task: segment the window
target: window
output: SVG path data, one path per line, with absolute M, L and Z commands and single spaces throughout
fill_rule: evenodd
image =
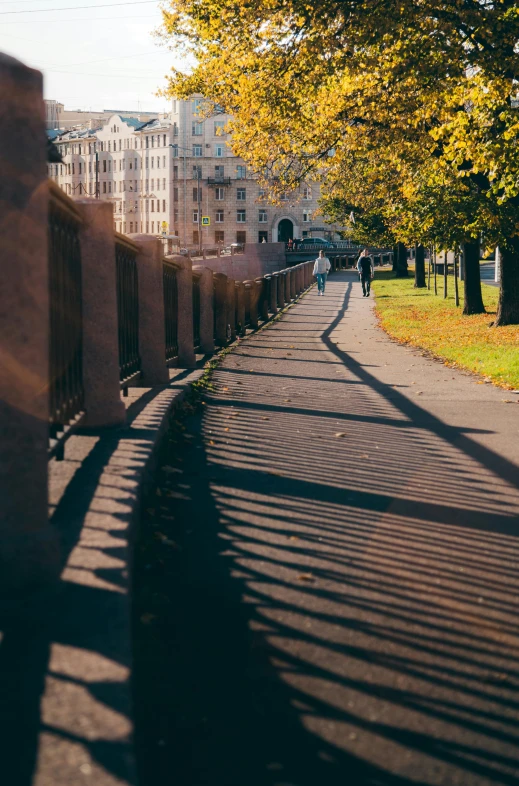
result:
M 138 160 L 136 157 L 134 160 L 134 167 L 136 171 L 138 168 Z
M 192 103 L 192 105 L 193 113 L 196 114 L 201 106 L 203 102 L 203 99 L 194 99 Z
M 175 208 L 174 211 L 174 222 L 178 222 L 179 218 L 179 212 L 178 208 Z
M 152 198 L 152 200 L 150 200 L 151 204 L 151 207 L 150 212 L 155 212 L 155 202 Z
M 155 145 L 155 139 L 154 135 L 152 135 L 151 140 L 151 146 L 154 147 Z
M 238 166 L 237 167 L 237 179 L 245 179 L 246 177 L 246 168 L 244 165 L 240 165 Z
M 198 199 L 202 200 L 202 189 L 193 188 L 193 201 L 198 203 Z
M 151 231 L 153 235 L 155 231 L 155 223 L 153 220 L 151 223 Z
M 193 145 L 193 157 L 202 157 L 203 153 L 202 145 Z
M 166 190 L 166 180 L 164 177 L 163 182 L 162 190 Z
M 145 182 L 145 190 L 147 194 L 149 191 L 149 181 L 148 178 Z
M 153 157 L 151 157 L 151 168 L 155 168 L 154 167 L 155 158 Z
M 224 231 L 222 230 L 215 230 L 215 242 L 219 243 L 223 243 L 224 241 Z
M 173 190 L 173 200 L 174 202 L 178 202 L 179 200 L 179 191 L 178 187 L 174 187 Z
M 203 123 L 201 123 L 193 121 L 192 124 L 192 135 L 197 136 L 201 136 L 203 133 Z
M 237 211 L 237 221 L 238 223 L 242 223 L 246 222 L 246 211 L 245 209 L 241 209 Z
M 123 232 L 126 233 L 126 222 L 124 222 L 123 227 Z
M 130 225 L 130 233 L 133 233 L 133 222 L 130 222 L 129 227 Z
M 286 192 L 284 192 L 280 194 L 280 200 L 283 201 L 288 201 L 288 196 Z
M 103 160 L 103 172 L 106 172 L 107 170 L 107 161 L 105 160 Z
M 218 145 L 215 145 L 215 157 L 223 157 L 224 155 L 224 146 L 220 144 L 216 144 Z
M 126 169 L 125 164 L 126 164 L 126 160 L 124 159 L 122 159 L 122 169 L 124 170 Z
M 129 169 L 132 169 L 133 166 L 132 161 L 130 158 L 129 163 Z
M 266 231 L 259 231 L 258 236 L 258 242 L 260 243 L 264 242 L 268 242 L 268 232 Z
M 193 243 L 194 245 L 198 245 L 199 241 L 199 234 L 198 230 L 193 230 Z
M 162 208 L 163 212 L 166 212 L 166 200 L 163 200 L 162 203 Z
M 152 193 L 154 191 L 155 181 L 153 178 L 151 181 L 151 189 Z
M 193 211 L 193 221 L 194 223 L 198 223 L 198 211 Z
M 146 137 L 146 145 L 145 145 L 148 150 L 149 147 L 149 137 Z
M 218 223 L 223 223 L 224 221 L 224 210 L 217 210 L 215 216 L 215 222 Z
M 178 133 L 179 131 L 177 123 L 175 122 L 173 125 L 173 136 L 178 136 Z
M 306 187 L 303 188 L 303 199 L 306 200 L 311 200 L 312 198 L 311 188 L 306 186 Z
M 237 191 L 237 200 L 240 201 L 244 201 L 246 198 L 246 189 L 244 188 L 238 188 Z
M 267 215 L 267 210 L 261 209 L 263 210 L 259 210 L 259 223 L 267 223 L 268 218 Z
M 222 165 L 215 165 L 215 177 L 218 178 L 223 178 L 224 176 L 224 166 Z
M 174 180 L 178 180 L 178 166 L 175 165 L 173 168 L 173 178 Z
M 225 193 L 225 189 L 221 187 L 217 187 L 215 190 L 215 200 L 220 201 L 224 200 Z
M 215 136 L 219 136 L 223 134 L 224 133 L 225 125 L 225 121 L 221 120 L 217 120 L 219 121 L 214 121 L 214 134 Z
M 108 190 L 110 194 L 112 191 L 112 183 L 110 180 L 108 184 Z
M 173 157 L 178 157 L 179 155 L 179 149 L 177 144 L 174 144 L 172 148 Z
M 163 137 L 163 146 L 166 146 L 166 134 L 164 134 Z M 164 163 L 165 161 L 165 156 L 164 158 Z
M 103 185 L 103 193 L 107 193 L 107 184 L 105 180 L 102 185 Z
M 146 234 L 149 234 L 149 222 L 146 222 Z
M 202 169 L 201 165 L 197 165 L 193 166 L 193 179 L 202 179 Z
M 243 244 L 247 243 L 246 242 L 246 232 L 244 231 L 237 231 L 236 236 L 236 242 Z

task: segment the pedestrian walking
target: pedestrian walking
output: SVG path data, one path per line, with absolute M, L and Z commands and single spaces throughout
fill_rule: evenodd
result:
M 357 269 L 359 272 L 363 293 L 363 297 L 369 297 L 370 293 L 371 281 L 374 277 L 374 269 L 372 257 L 369 254 L 368 249 L 363 249 L 357 263 Z
M 318 296 L 324 296 L 327 275 L 331 267 L 330 261 L 324 254 L 324 250 L 319 251 L 319 256 L 315 261 L 313 271 L 314 278 L 316 276 L 318 287 Z
M 292 251 L 293 243 L 293 242 L 292 238 L 289 238 L 287 246 L 288 246 L 288 251 Z

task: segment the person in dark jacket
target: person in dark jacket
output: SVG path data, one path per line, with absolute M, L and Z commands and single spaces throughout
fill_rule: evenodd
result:
M 359 272 L 363 293 L 363 297 L 370 297 L 370 292 L 371 281 L 374 277 L 374 267 L 372 258 L 369 254 L 368 249 L 364 249 L 359 258 L 357 265 L 357 269 Z

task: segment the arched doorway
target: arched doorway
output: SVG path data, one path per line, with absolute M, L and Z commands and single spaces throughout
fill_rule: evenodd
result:
M 285 218 L 280 220 L 278 226 L 278 242 L 286 243 L 294 237 L 294 226 L 292 220 Z

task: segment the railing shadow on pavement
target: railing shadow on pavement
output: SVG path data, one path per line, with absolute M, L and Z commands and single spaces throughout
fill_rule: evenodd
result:
M 148 546 L 138 570 L 162 563 L 149 591 L 162 597 L 155 621 L 136 656 L 136 696 L 143 710 L 137 728 L 142 786 L 174 780 L 180 786 L 207 784 L 326 786 L 408 786 L 418 783 L 514 784 L 519 770 L 517 624 L 519 588 L 514 566 L 519 555 L 517 470 L 510 462 L 473 441 L 466 430 L 453 428 L 382 383 L 329 338 L 348 307 L 351 285 L 334 320 L 324 315 L 319 336 L 336 360 L 323 365 L 323 378 L 312 378 L 287 341 L 274 359 L 283 367 L 284 387 L 271 386 L 262 371 L 268 337 L 260 334 L 241 346 L 215 374 L 216 391 L 207 395 L 203 414 L 188 420 L 186 437 L 178 437 L 165 457 L 166 465 L 144 523 L 157 533 L 157 546 Z M 353 405 L 334 376 L 338 365 L 359 385 Z M 378 470 L 367 477 L 357 458 L 376 446 Z M 277 334 L 290 336 L 292 312 L 274 327 Z M 435 469 L 435 497 L 426 496 L 424 483 Z M 297 320 L 314 308 L 306 299 L 293 316 Z M 349 439 L 334 439 L 331 456 L 329 437 L 344 428 Z M 457 492 L 447 483 L 456 473 Z M 159 536 L 172 542 L 160 547 Z

